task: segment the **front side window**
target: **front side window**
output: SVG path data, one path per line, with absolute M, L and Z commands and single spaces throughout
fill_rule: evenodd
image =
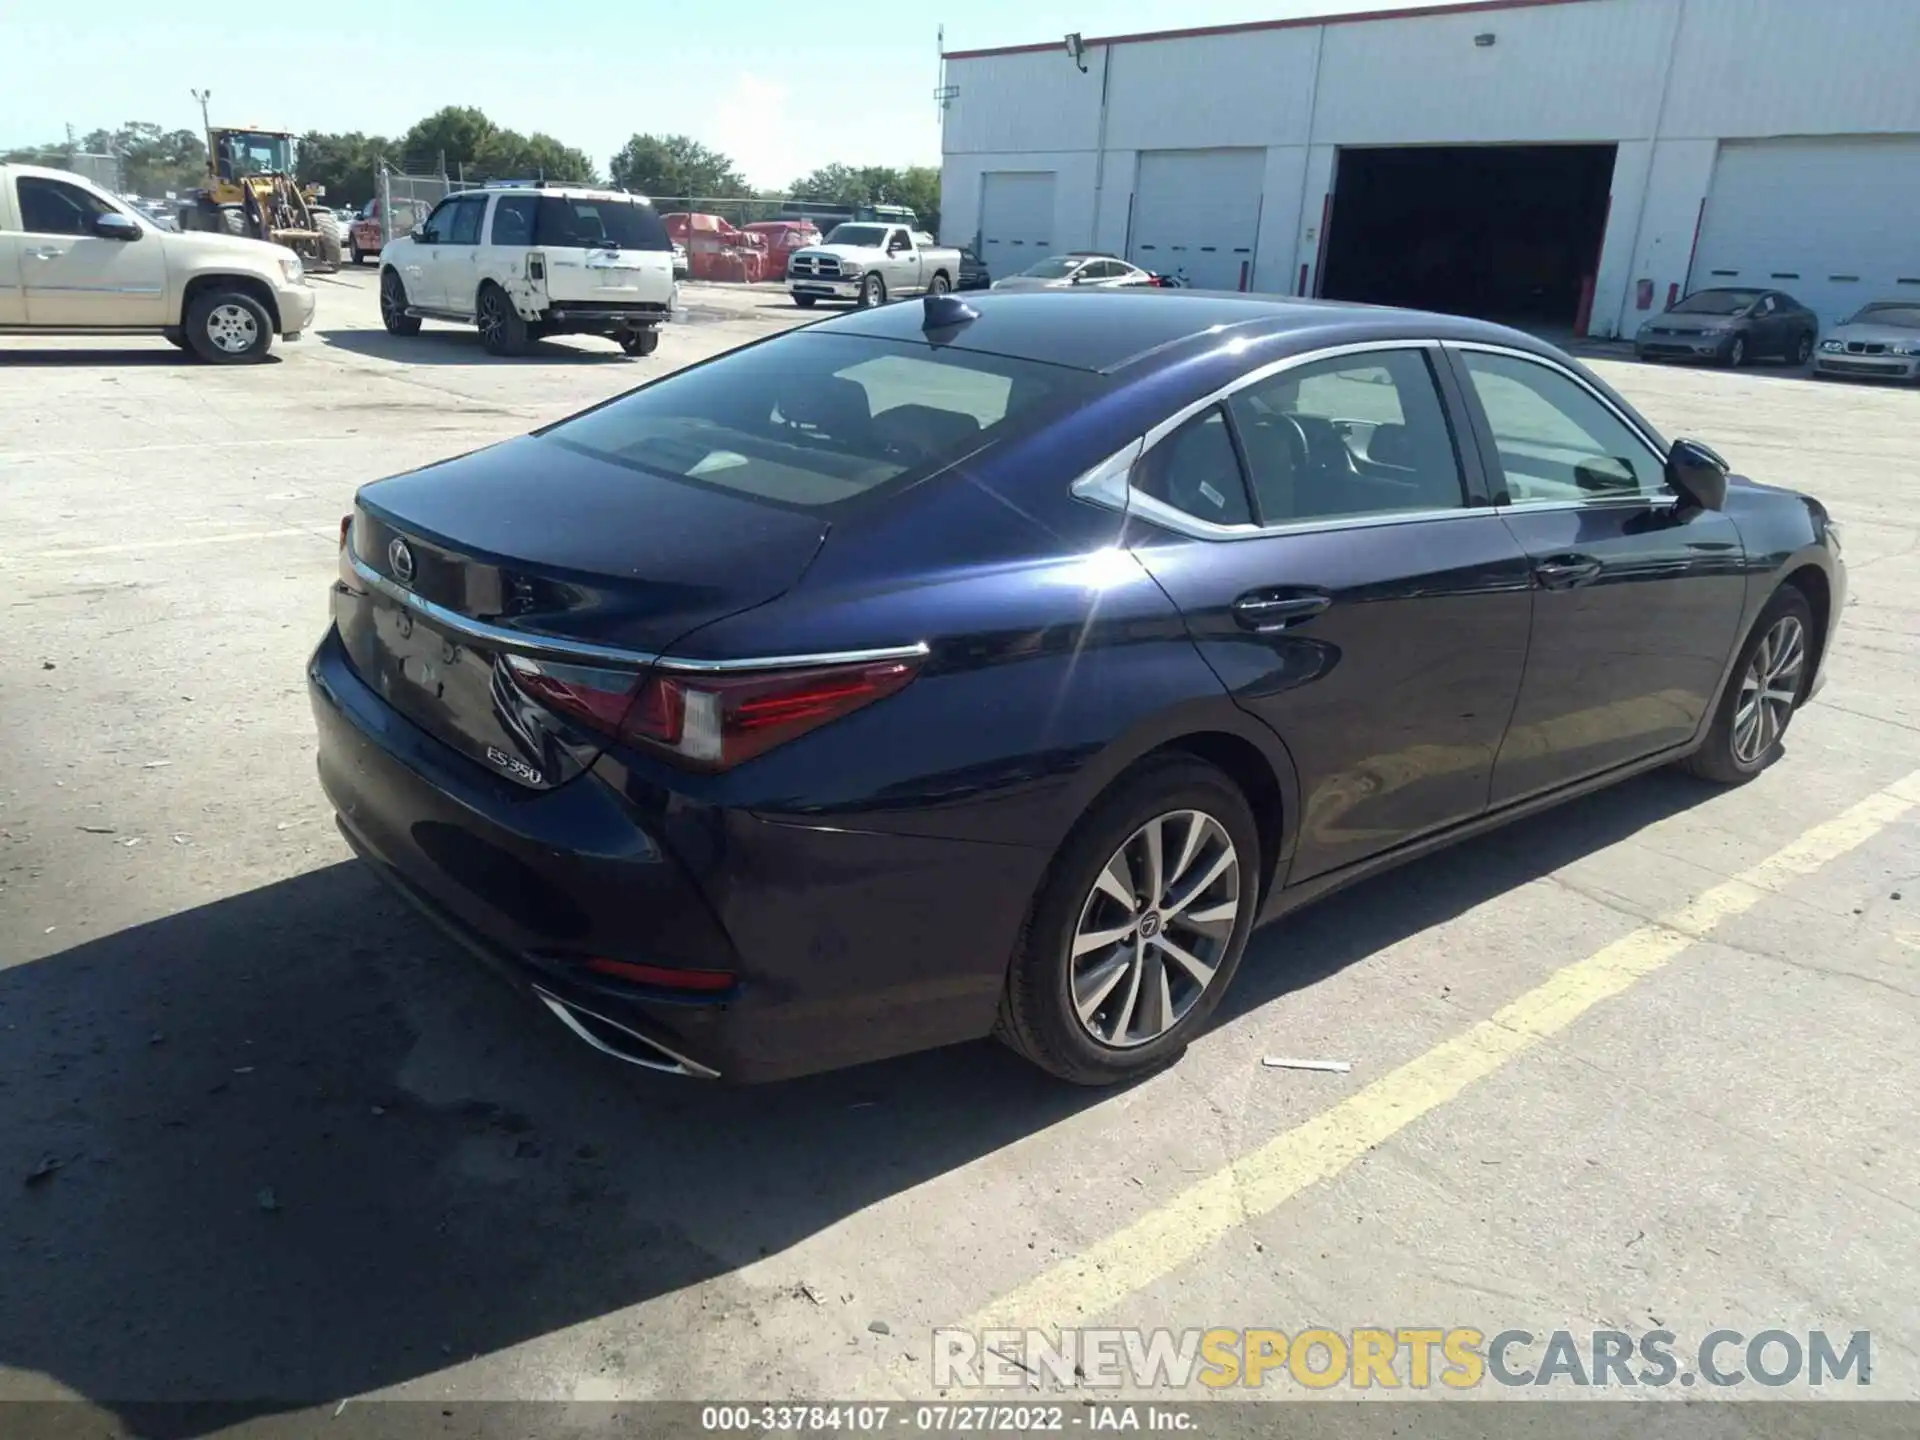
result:
M 1464 508 L 1466 501 L 1453 438 L 1427 360 L 1418 349 L 1397 349 L 1333 358 L 1285 370 L 1236 393 L 1229 402 L 1246 454 L 1262 524 Z
M 1663 459 L 1628 425 L 1584 386 L 1554 367 L 1519 357 L 1463 350 L 1462 357 L 1496 443 L 1504 484 L 1504 503 L 1561 502 L 1666 494 Z
M 997 355 L 903 344 L 860 336 L 795 332 L 671 375 L 539 434 L 645 474 L 716 487 L 791 507 L 822 508 L 933 474 L 954 462 L 1084 403 L 1106 382 L 1085 372 Z
M 57 234 L 81 236 L 94 234 L 94 222 L 102 215 L 118 212 L 102 198 L 71 184 L 43 177 L 23 176 L 16 181 L 22 228 L 26 233 Z
M 1153 447 L 1139 462 L 1131 482 L 1135 491 L 1212 525 L 1246 525 L 1253 519 L 1239 458 L 1222 407 L 1214 406 L 1192 418 Z
M 475 245 L 479 243 L 482 222 L 488 202 L 483 198 L 457 200 L 449 211 L 442 229 L 441 242 L 453 245 Z

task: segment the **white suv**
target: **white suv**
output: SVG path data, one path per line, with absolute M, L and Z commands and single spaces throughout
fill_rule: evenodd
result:
M 453 193 L 439 203 L 413 234 L 390 241 L 380 254 L 380 305 L 386 329 L 396 335 L 416 334 L 424 317 L 478 325 L 485 348 L 497 355 L 517 355 L 539 337 L 571 333 L 600 334 L 617 340 L 629 355 L 650 356 L 658 346 L 659 328 L 677 306 L 672 244 L 660 219 L 647 199 L 618 191 L 541 185 L 487 188 Z

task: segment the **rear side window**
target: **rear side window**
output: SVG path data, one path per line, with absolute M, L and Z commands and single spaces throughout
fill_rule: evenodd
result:
M 532 243 L 558 248 L 612 248 L 651 251 L 670 251 L 672 243 L 661 220 L 651 205 L 631 200 L 608 198 L 539 196 Z
M 1340 357 L 1282 371 L 1235 394 L 1229 401 L 1246 453 L 1261 520 L 1266 524 L 1465 507 L 1465 495 L 1453 440 L 1427 360 L 1417 350 L 1401 349 Z
M 541 433 L 570 447 L 649 473 L 739 492 L 782 505 L 812 509 L 836 504 L 933 474 L 961 458 L 1030 428 L 1088 399 L 1104 382 L 1087 372 L 1006 357 L 845 335 L 792 333 L 674 374 Z
M 497 200 L 491 224 L 490 243 L 499 246 L 524 246 L 532 243 L 539 197 L 530 196 L 504 196 Z
M 1223 525 L 1247 525 L 1253 518 L 1237 453 L 1223 411 L 1216 405 L 1189 420 L 1145 454 L 1132 480 L 1134 490 L 1208 523 Z

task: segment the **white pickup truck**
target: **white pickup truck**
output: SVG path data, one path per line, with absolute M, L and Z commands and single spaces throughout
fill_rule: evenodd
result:
M 822 299 L 849 300 L 866 309 L 893 299 L 926 293 L 944 294 L 956 287 L 960 271 L 959 250 L 935 245 L 931 236 L 904 226 L 870 222 L 851 222 L 838 225 L 821 244 L 792 252 L 786 278 L 794 304 L 806 309 Z
M 258 240 L 222 234 L 164 231 L 145 215 L 75 173 L 18 164 L 0 164 L 0 334 L 63 335 L 155 334 L 203 359 L 224 364 L 265 360 L 276 335 L 292 341 L 313 323 L 316 294 L 306 283 L 301 258 L 290 249 Z

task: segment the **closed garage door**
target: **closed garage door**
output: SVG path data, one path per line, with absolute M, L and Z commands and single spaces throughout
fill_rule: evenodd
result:
M 994 279 L 1015 274 L 1054 253 L 1055 172 L 988 172 L 982 178 L 980 253 Z
M 1177 151 L 1144 151 L 1139 158 L 1128 257 L 1145 268 L 1168 274 L 1182 271 L 1195 289 L 1249 290 L 1260 216 L 1266 152 L 1257 148 Z
M 1717 159 L 1690 278 L 1691 290 L 1739 284 L 1782 289 L 1815 310 L 1829 327 L 1871 300 L 1920 295 L 1920 138 L 1883 138 L 1797 139 L 1722 143 Z

